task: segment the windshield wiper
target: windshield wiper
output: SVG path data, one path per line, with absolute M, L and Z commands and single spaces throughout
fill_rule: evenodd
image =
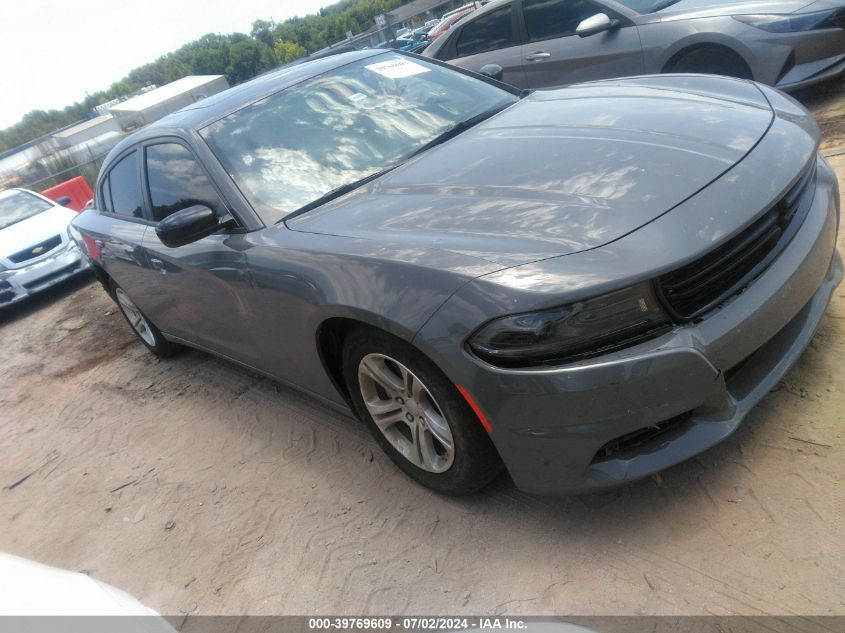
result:
M 495 107 L 455 124 L 429 142 L 418 148 L 404 158 L 406 160 L 419 154 L 454 137 L 496 114 L 512 104 L 507 104 Z
M 350 183 L 342 185 L 330 191 L 322 196 L 303 206 L 282 218 L 282 222 L 295 217 L 320 206 L 349 192 L 385 174 L 399 166 L 402 162 L 398 162 L 383 169 Z

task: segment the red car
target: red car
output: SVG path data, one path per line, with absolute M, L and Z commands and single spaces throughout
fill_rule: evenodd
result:
M 433 41 L 438 37 L 446 33 L 451 27 L 451 26 L 474 10 L 474 8 L 468 8 L 467 10 L 457 13 L 444 18 L 436 25 L 432 28 L 428 35 L 429 41 Z

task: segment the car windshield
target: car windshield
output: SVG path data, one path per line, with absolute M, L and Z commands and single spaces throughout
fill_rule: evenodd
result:
M 0 193 L 0 230 L 45 211 L 51 209 L 53 205 L 30 193 L 18 190 L 11 190 Z
M 656 12 L 665 9 L 681 0 L 617 0 L 619 3 L 640 14 L 647 14 Z
M 492 114 L 518 100 L 518 96 L 473 77 L 415 58 L 390 53 L 359 60 L 312 78 L 252 104 L 206 127 L 201 134 L 266 224 L 276 223 L 287 215 L 323 199 L 326 195 L 389 169 L 469 121 L 478 122 L 486 112 Z

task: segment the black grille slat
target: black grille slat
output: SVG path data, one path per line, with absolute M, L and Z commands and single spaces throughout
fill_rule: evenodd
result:
M 762 273 L 789 242 L 809 209 L 813 198 L 816 169 L 815 161 L 812 165 L 770 210 L 737 235 L 698 259 L 677 270 L 665 274 L 656 280 L 656 290 L 673 317 L 683 320 L 691 320 L 716 307 L 742 290 Z
M 663 283 L 664 292 L 671 293 L 677 287 L 686 286 L 706 277 L 711 277 L 711 273 L 719 274 L 718 269 L 732 261 L 738 251 L 748 248 L 754 242 L 760 239 L 761 234 L 770 230 L 778 221 L 778 216 L 774 214 L 768 214 L 758 226 L 754 226 L 747 236 L 741 235 L 745 239 L 735 248 L 725 249 L 724 247 L 718 249 L 711 254 L 712 262 L 708 263 L 692 274 L 686 277 L 677 273 L 671 273 L 665 276 Z M 677 282 L 673 284 L 672 277 L 679 277 Z
M 40 257 L 54 250 L 61 245 L 62 240 L 60 234 L 55 236 L 20 251 L 10 256 L 9 260 L 15 264 L 19 264 L 35 258 Z
M 668 297 L 683 299 L 701 292 L 707 288 L 716 285 L 724 285 L 726 279 L 737 279 L 742 276 L 743 265 L 755 263 L 759 261 L 756 257 L 763 251 L 765 252 L 774 245 L 782 234 L 780 227 L 776 226 L 769 228 L 767 232 L 752 243 L 747 244 L 742 250 L 731 254 L 736 256 L 730 259 L 730 267 L 723 267 L 706 278 L 701 278 L 693 285 L 685 284 L 681 290 L 664 291 Z

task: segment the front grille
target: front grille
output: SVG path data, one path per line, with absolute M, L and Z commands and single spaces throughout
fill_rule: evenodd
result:
M 676 270 L 659 277 L 656 281 L 656 290 L 664 305 L 674 318 L 685 321 L 692 320 L 717 307 L 733 296 L 740 293 L 763 272 L 786 246 L 800 227 L 812 203 L 815 188 L 816 172 L 816 161 L 805 171 L 794 186 L 767 212 L 737 235 L 702 257 Z
M 46 254 L 60 246 L 62 241 L 60 235 L 56 235 L 40 243 L 29 247 L 10 256 L 9 260 L 15 264 L 19 264 Z
M 31 282 L 23 284 L 23 287 L 29 290 L 37 288 L 69 274 L 81 266 L 81 262 L 78 261 L 71 264 Z

